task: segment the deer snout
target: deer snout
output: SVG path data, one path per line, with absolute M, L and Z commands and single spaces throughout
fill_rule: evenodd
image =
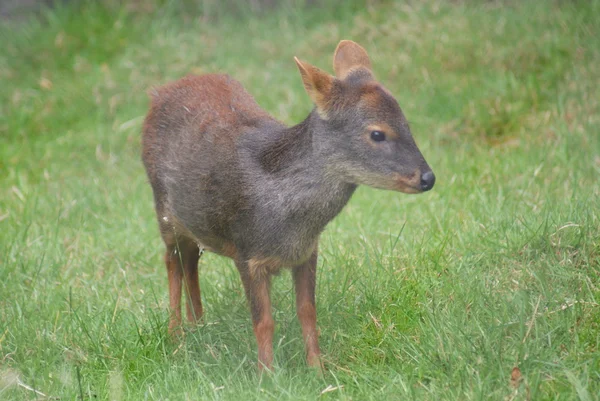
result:
M 423 192 L 428 191 L 433 188 L 435 181 L 435 176 L 431 170 L 430 170 L 421 174 L 420 187 Z

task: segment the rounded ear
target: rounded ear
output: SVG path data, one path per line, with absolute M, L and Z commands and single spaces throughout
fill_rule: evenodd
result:
M 371 62 L 367 53 L 366 50 L 356 43 L 349 40 L 341 40 L 335 51 L 333 61 L 333 65 L 336 76 L 340 79 L 343 79 L 347 77 L 351 71 L 359 68 L 363 68 L 372 73 Z
M 331 92 L 335 78 L 329 74 L 305 62 L 300 61 L 297 57 L 293 57 L 296 63 L 302 78 L 305 89 L 313 102 L 316 106 L 319 113 L 323 118 L 326 118 L 331 98 Z

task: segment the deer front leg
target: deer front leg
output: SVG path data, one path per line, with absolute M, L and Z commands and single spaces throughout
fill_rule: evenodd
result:
M 254 331 L 258 347 L 258 361 L 260 370 L 272 368 L 273 356 L 273 343 L 274 321 L 271 314 L 270 289 L 270 275 L 266 266 L 262 266 L 260 261 L 251 260 L 246 262 L 236 262 L 244 287 L 251 311 Z
M 302 333 L 305 345 L 307 361 L 309 366 L 322 368 L 316 323 L 315 291 L 316 281 L 316 268 L 318 251 L 315 249 L 309 260 L 303 264 L 298 266 L 293 269 L 293 276 L 296 295 L 296 305 L 298 318 L 302 329 Z

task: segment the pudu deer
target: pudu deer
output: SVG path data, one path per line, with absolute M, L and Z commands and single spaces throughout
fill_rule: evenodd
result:
M 194 322 L 203 315 L 198 276 L 199 252 L 206 250 L 231 258 L 239 271 L 249 304 L 258 348 L 259 367 L 270 369 L 272 365 L 274 324 L 269 295 L 271 276 L 284 267 L 290 267 L 295 287 L 297 313 L 301 325 L 308 365 L 321 367 L 315 304 L 315 286 L 319 236 L 327 224 L 341 211 L 359 185 L 411 193 L 427 191 L 434 187 L 435 177 L 416 145 L 402 111 L 392 94 L 374 79 L 369 58 L 365 50 L 354 42 L 343 39 L 336 48 L 333 59 L 335 77 L 295 57 L 304 86 L 315 107 L 304 121 L 292 127 L 285 126 L 262 109 L 240 83 L 226 75 L 188 76 L 155 90 L 143 128 L 143 160 L 153 191 L 160 231 L 166 246 L 165 259 L 168 275 L 171 316 L 169 330 L 176 333 L 181 324 L 181 295 L 183 286 L 187 293 L 187 318 Z

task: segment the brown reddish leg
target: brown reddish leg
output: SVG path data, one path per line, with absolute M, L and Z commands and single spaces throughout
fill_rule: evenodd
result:
M 183 272 L 180 266 L 178 253 L 175 246 L 168 246 L 165 255 L 165 261 L 168 275 L 169 289 L 170 314 L 169 329 L 169 333 L 173 335 L 181 335 L 181 304 L 182 280 Z
M 187 295 L 186 304 L 188 321 L 193 322 L 197 322 L 202 317 L 203 312 L 198 274 L 199 248 L 195 244 L 186 248 L 186 252 L 182 254 L 182 258 L 184 270 L 185 283 L 185 287 Z
M 239 270 L 251 311 L 254 331 L 258 347 L 258 361 L 260 370 L 272 368 L 273 354 L 273 344 L 274 321 L 271 312 L 271 305 L 269 292 L 270 288 L 270 275 L 261 266 L 257 265 L 252 261 L 246 262 L 241 262 L 237 261 L 236 265 Z
M 298 266 L 293 269 L 293 276 L 296 294 L 296 303 L 298 319 L 301 325 L 306 352 L 307 362 L 309 366 L 322 368 L 322 364 L 320 358 L 320 351 L 318 343 L 318 334 L 316 324 L 315 292 L 316 280 L 317 250 L 315 250 L 308 261 L 303 264 Z
M 170 308 L 170 317 L 169 330 L 170 334 L 181 335 L 181 306 L 182 286 L 185 285 L 187 296 L 187 316 L 189 321 L 193 322 L 201 318 L 203 312 L 200 295 L 200 291 L 198 279 L 198 271 L 199 249 L 195 244 L 181 242 L 175 245 L 168 245 L 165 257 L 165 261 L 168 273 Z

